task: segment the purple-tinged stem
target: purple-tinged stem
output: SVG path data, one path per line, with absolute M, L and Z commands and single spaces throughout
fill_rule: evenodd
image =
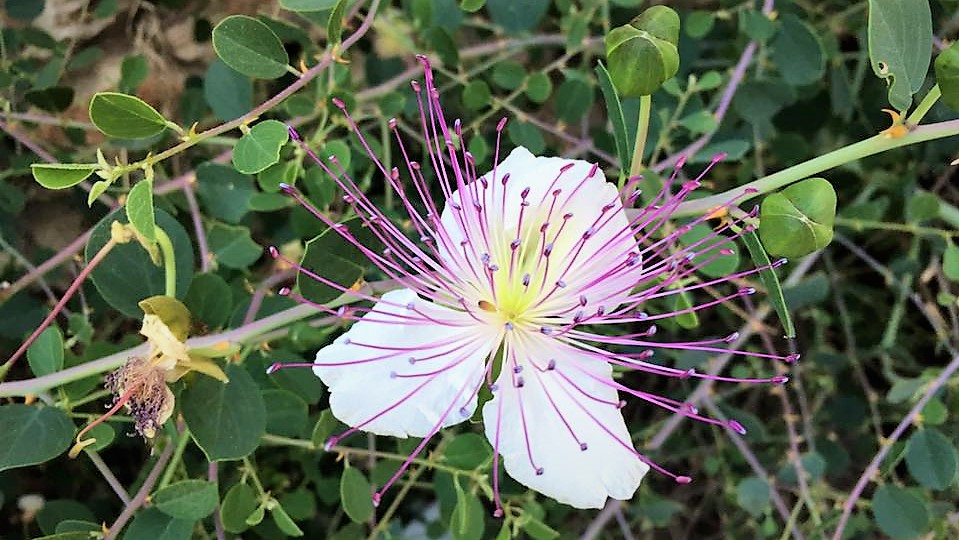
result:
M 195 231 L 200 258 L 200 269 L 204 274 L 210 270 L 211 256 L 201 215 L 194 191 L 194 187 L 192 182 L 188 182 L 184 186 L 182 190 L 186 199 Z
M 221 506 L 219 501 L 217 501 L 216 508 L 213 514 L 214 528 L 217 540 L 226 540 L 226 535 L 220 515 L 220 510 Z M 208 481 L 214 484 L 218 484 L 218 462 L 212 460 L 208 465 Z
M 50 325 L 69 300 L 90 274 L 116 245 L 116 241 L 110 240 L 96 254 L 79 274 L 61 298 L 41 324 L 37 327 L 27 340 L 25 340 L 17 350 L 4 364 L 0 369 L 0 373 L 5 373 L 39 336 L 46 327 Z
M 130 503 L 126 505 L 124 509 L 113 524 L 109 528 L 104 540 L 115 540 L 125 525 L 132 517 L 136 510 L 142 506 L 159 478 L 160 474 L 171 457 L 176 446 L 173 444 L 167 444 L 140 488 Z

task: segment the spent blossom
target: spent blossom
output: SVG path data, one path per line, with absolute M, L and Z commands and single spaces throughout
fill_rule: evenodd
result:
M 311 364 L 274 364 L 269 370 L 307 365 L 329 387 L 331 412 L 351 428 L 327 441 L 328 449 L 356 431 L 399 437 L 423 438 L 400 468 L 373 496 L 375 504 L 439 430 L 468 420 L 480 406 L 486 436 L 492 446 L 495 515 L 503 515 L 499 467 L 520 483 L 570 506 L 600 508 L 608 498 L 630 499 L 651 467 L 683 484 L 691 478 L 670 472 L 636 450 L 621 411 L 627 395 L 687 417 L 745 432 L 736 420 L 721 421 L 701 415 L 693 405 L 638 389 L 650 375 L 747 383 L 784 383 L 786 377 L 732 378 L 654 364 L 655 349 L 725 353 L 736 334 L 697 341 L 656 341 L 656 321 L 714 306 L 756 292 L 741 286 L 724 296 L 671 312 L 645 313 L 651 301 L 737 281 L 761 267 L 702 282 L 692 277 L 714 259 L 731 254 L 736 231 L 749 229 L 741 220 L 727 220 L 702 240 L 680 244 L 680 238 L 709 215 L 681 225 L 669 220 L 676 207 L 700 186 L 700 179 L 678 183 L 675 173 L 652 201 L 634 210 L 640 195 L 633 178 L 621 190 L 607 181 L 596 163 L 535 155 L 519 146 L 501 160 L 500 141 L 507 119 L 497 123 L 493 170 L 479 175 L 474 157 L 463 148 L 462 122 L 445 118 L 428 60 L 418 57 L 425 67 L 425 87 L 413 81 L 428 162 L 437 180 L 434 187 L 399 135 L 396 120 L 389 121 L 404 167 L 385 168 L 340 99 L 333 100 L 408 216 L 413 236 L 398 227 L 358 186 L 334 157 L 319 160 L 291 128 L 292 135 L 342 191 L 344 201 L 379 245 L 361 242 L 354 230 L 319 211 L 291 185 L 282 188 L 357 249 L 400 287 L 379 297 L 336 283 L 311 269 L 286 261 L 319 282 L 372 303 L 372 307 L 334 310 L 314 303 L 318 309 L 355 321 L 347 331 L 319 351 Z M 790 361 L 796 358 L 733 350 L 737 354 Z M 636 377 L 614 377 L 614 371 L 638 372 Z M 287 288 L 280 293 L 311 303 Z

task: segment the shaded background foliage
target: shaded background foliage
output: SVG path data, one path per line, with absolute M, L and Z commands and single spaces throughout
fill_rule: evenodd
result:
M 435 56 L 448 115 L 462 118 L 469 150 L 488 167 L 496 121 L 508 115 L 507 146 L 524 145 L 533 152 L 599 161 L 612 179 L 619 175 L 619 152 L 595 66 L 603 56 L 603 35 L 647 7 L 643 1 L 405 1 L 380 3 L 369 28 L 360 26 L 369 4 L 326 0 L 234 1 L 158 0 L 154 2 L 5 0 L 0 72 L 3 112 L 0 273 L 11 287 L 0 293 L 0 348 L 11 352 L 33 330 L 82 267 L 81 248 L 89 259 L 105 243 L 110 209 L 142 175 L 125 169 L 89 208 L 83 189 L 46 191 L 31 180 L 29 165 L 38 161 L 94 163 L 100 147 L 110 163 L 134 163 L 178 143 L 165 118 L 199 131 L 240 118 L 297 80 L 288 63 L 303 72 L 326 59 L 318 76 L 261 116 L 250 133 L 231 131 L 205 138 L 155 166 L 156 221 L 173 237 L 179 271 L 178 295 L 194 314 L 194 337 L 234 330 L 243 348 L 229 359 L 230 386 L 199 376 L 176 384 L 178 414 L 150 448 L 121 415 L 99 430 L 96 445 L 74 460 L 63 454 L 79 426 L 100 414 L 107 399 L 99 373 L 47 388 L 33 397 L 0 392 L 0 537 L 83 539 L 129 510 L 125 538 L 213 538 L 218 505 L 227 537 L 276 538 L 304 533 L 309 538 L 509 538 L 511 533 L 537 538 L 801 538 L 833 533 L 851 493 L 857 493 L 844 537 L 956 537 L 958 400 L 954 381 L 929 387 L 951 360 L 959 328 L 954 291 L 959 272 L 957 191 L 953 184 L 954 138 L 895 150 L 825 172 L 839 197 L 834 241 L 825 249 L 792 261 L 780 271 L 803 359 L 796 367 L 684 353 L 667 358 L 676 367 L 724 368 L 739 377 L 788 372 L 791 383 L 777 389 L 650 379 L 648 389 L 681 399 L 691 394 L 706 412 L 736 417 L 749 431 L 744 437 L 632 403 L 624 410 L 638 448 L 696 481 L 683 487 L 651 474 L 633 500 L 597 511 L 574 511 L 508 483 L 506 491 L 521 510 L 505 522 L 488 517 L 489 446 L 472 424 L 448 431 L 374 514 L 369 484 L 383 484 L 415 442 L 359 436 L 325 454 L 321 442 L 337 429 L 320 382 L 307 372 L 263 373 L 272 362 L 309 357 L 342 329 L 336 320 L 294 317 L 267 334 L 265 318 L 294 306 L 273 292 L 295 276 L 265 256 L 262 246 L 276 245 L 295 258 L 324 227 L 279 192 L 280 182 L 296 183 L 314 203 L 338 217 L 345 210 L 333 187 L 270 120 L 296 123 L 319 155 L 334 155 L 389 210 L 397 206 L 329 100 L 343 99 L 382 155 L 389 155 L 387 119 L 397 117 L 402 132 L 416 141 L 418 119 L 408 82 L 421 76 L 413 54 Z M 669 2 L 681 15 L 679 74 L 655 94 L 645 162 L 663 174 L 693 144 L 687 169 L 697 172 L 717 151 L 729 154 L 709 175 L 707 188 L 718 192 L 873 135 L 890 125 L 881 108 L 909 106 L 873 74 L 867 44 L 867 2 Z M 140 343 L 138 300 L 163 291 L 163 274 L 137 245 L 112 253 L 5 380 L 38 378 L 120 353 Z M 662 327 L 676 335 L 722 335 L 738 329 L 750 350 L 785 350 L 781 323 L 761 296 Z M 132 104 L 147 120 L 138 134 L 105 100 L 106 115 L 87 108 L 96 91 L 136 94 L 159 116 Z M 937 48 L 944 48 L 959 30 L 956 1 L 933 0 L 930 4 Z M 348 283 L 365 275 L 337 246 L 318 242 L 308 252 L 321 266 L 342 255 L 337 277 Z M 110 487 L 114 481 L 131 497 L 146 484 L 152 505 L 125 504 Z M 710 271 L 722 274 L 752 264 L 745 254 Z M 622 102 L 626 126 L 636 126 L 638 99 Z M 912 82 L 920 97 L 935 83 L 931 70 Z M 955 113 L 937 103 L 926 120 L 954 119 Z M 879 473 L 862 475 L 881 450 Z M 334 44 L 361 31 L 343 52 Z M 742 81 L 730 76 L 738 62 L 744 66 Z M 310 293 L 329 301 L 330 290 Z

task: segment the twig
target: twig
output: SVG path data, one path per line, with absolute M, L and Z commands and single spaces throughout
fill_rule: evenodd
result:
M 225 540 L 226 536 L 225 533 L 220 515 L 220 503 L 218 499 L 213 517 L 215 533 L 217 540 Z M 214 461 L 211 461 L 208 466 L 208 481 L 218 486 L 218 462 Z
M 88 457 L 110 486 L 124 505 L 131 505 L 131 500 L 127 492 L 100 456 L 98 452 L 89 449 L 84 452 Z
M 126 505 L 124 509 L 113 524 L 110 527 L 105 537 L 105 540 L 115 540 L 127 522 L 133 516 L 134 512 L 142 506 L 159 477 L 167 462 L 172 455 L 175 445 L 171 444 L 167 444 L 140 488 L 130 503 Z
M 34 331 L 27 340 L 25 340 L 12 356 L 5 362 L 0 371 L 5 373 L 14 363 L 39 336 L 42 332 L 56 317 L 65 305 L 90 274 L 116 245 L 115 241 L 109 240 L 97 253 L 89 262 L 65 292 L 63 296 L 44 320 Z
M 0 234 L 0 247 L 7 251 L 28 273 L 36 270 L 36 266 L 31 263 L 30 261 L 11 245 Z M 42 276 L 38 276 L 38 284 L 51 303 L 55 304 L 57 301 L 57 297 L 46 281 Z M 65 307 L 62 311 L 66 316 L 70 316 L 70 311 Z M 2 289 L 0 289 L 0 293 L 3 293 Z
M 197 240 L 197 244 L 200 257 L 200 269 L 204 274 L 210 270 L 211 255 L 208 246 L 205 230 L 203 226 L 201 213 L 195 195 L 192 182 L 186 182 L 182 190 L 186 199 Z
M 296 273 L 294 269 L 288 269 L 280 272 L 276 272 L 264 279 L 254 292 L 247 310 L 241 324 L 245 325 L 252 323 L 255 319 L 266 293 L 278 285 L 295 277 Z

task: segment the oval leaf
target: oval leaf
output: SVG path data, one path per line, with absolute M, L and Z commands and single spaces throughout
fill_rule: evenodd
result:
M 27 359 L 33 373 L 37 376 L 43 376 L 62 370 L 64 363 L 64 346 L 62 333 L 58 327 L 54 325 L 47 328 L 41 333 L 27 351 Z
M 906 461 L 910 474 L 921 484 L 928 489 L 941 490 L 946 489 L 955 481 L 958 467 L 956 449 L 947 437 L 935 429 L 923 429 L 918 431 L 909 438 Z
M 191 479 L 174 483 L 165 487 L 154 493 L 151 497 L 154 506 L 164 513 L 174 518 L 189 520 L 199 520 L 213 513 L 219 500 L 216 484 L 207 481 Z
M 287 126 L 277 120 L 267 120 L 254 125 L 237 143 L 234 149 L 232 161 L 234 166 L 239 172 L 247 174 L 254 174 L 264 170 L 279 161 L 281 148 L 289 140 L 289 132 Z
M 70 187 L 80 183 L 92 174 L 99 166 L 95 164 L 56 164 L 39 163 L 31 165 L 31 169 L 34 179 L 42 186 L 48 189 L 62 189 Z
M 110 137 L 124 139 L 139 139 L 151 137 L 160 133 L 167 127 L 167 120 L 151 106 L 137 97 L 125 94 L 112 92 L 102 92 L 95 94 L 89 105 L 89 115 L 92 122 L 98 130 Z
M 151 242 L 156 242 L 156 226 L 153 202 L 153 181 L 145 180 L 137 183 L 129 192 L 125 206 L 126 214 L 129 222 L 142 237 Z
M 830 183 L 823 178 L 810 178 L 769 196 L 764 199 L 761 206 L 759 235 L 763 245 L 769 254 L 786 257 L 799 257 L 825 247 L 832 240 L 836 205 L 836 194 Z
M 173 518 L 161 512 L 155 508 L 147 508 L 137 513 L 133 521 L 123 536 L 124 540 L 187 540 L 192 537 L 194 521 Z
M 63 410 L 53 407 L 44 407 L 20 404 L 0 406 L 0 431 L 3 435 L 0 439 L 0 471 L 41 463 L 50 460 L 64 452 L 71 443 L 75 427 Z
M 258 445 L 261 437 L 265 434 L 266 420 L 266 409 L 258 387 L 246 370 L 234 364 L 228 364 L 225 370 L 230 382 L 225 384 L 211 377 L 199 377 L 182 393 L 181 400 L 183 414 L 194 439 L 210 461 L 233 460 L 248 456 Z
M 933 38 L 931 15 L 929 2 L 912 0 L 868 0 L 868 46 L 871 65 L 874 73 L 889 84 L 888 97 L 890 105 L 900 111 L 907 110 L 912 103 L 912 95 L 919 90 L 924 80 L 930 62 Z
M 351 520 L 357 523 L 365 523 L 375 510 L 372 501 L 372 488 L 364 474 L 355 467 L 348 467 L 343 472 L 340 484 L 341 503 L 344 511 Z
M 213 46 L 221 60 L 236 71 L 253 78 L 276 79 L 286 73 L 289 59 L 281 41 L 272 30 L 262 22 L 251 17 L 240 15 L 233 15 L 222 20 L 212 31 Z
M 301 263 L 302 267 L 346 288 L 354 286 L 364 275 L 369 260 L 362 252 L 332 229 L 328 228 L 308 242 Z M 326 303 L 344 294 L 341 289 L 322 283 L 301 272 L 297 277 L 297 284 L 303 297 L 317 303 Z M 373 235 L 357 220 L 351 220 L 337 225 L 346 229 L 363 245 L 375 251 L 379 244 Z
M 929 518 L 928 511 L 923 501 L 919 497 L 907 490 L 894 485 L 887 484 L 877 490 L 872 501 L 872 510 L 878 527 L 887 535 L 895 539 L 910 539 L 925 533 L 929 525 Z
M 241 533 L 250 527 L 247 523 L 247 519 L 258 507 L 256 492 L 254 488 L 244 483 L 238 483 L 231 488 L 227 493 L 221 505 L 220 511 L 220 515 L 224 529 L 232 533 Z

